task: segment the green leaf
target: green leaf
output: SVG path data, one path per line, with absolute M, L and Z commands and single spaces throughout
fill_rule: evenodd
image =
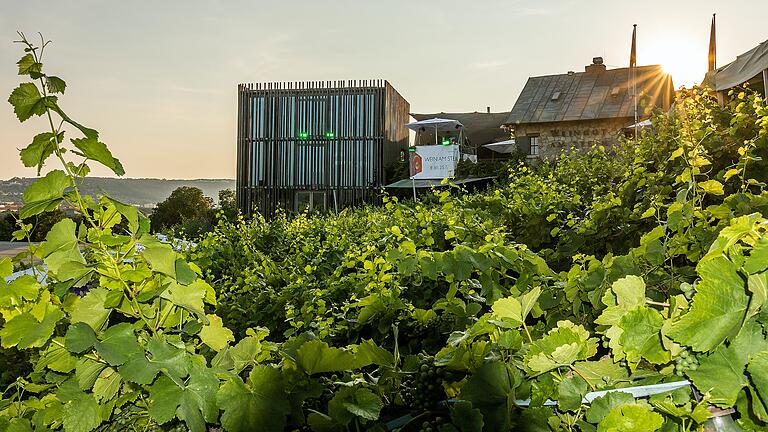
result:
M 204 316 L 204 306 L 203 301 L 207 292 L 206 284 L 201 278 L 186 286 L 171 282 L 169 286 L 160 296 L 170 301 L 174 304 L 200 316 Z
M 725 258 L 720 256 L 700 262 L 697 270 L 702 279 L 693 298 L 691 309 L 672 325 L 669 335 L 672 339 L 697 351 L 707 351 L 711 350 L 738 331 L 745 316 L 749 299 L 745 293 L 744 280 L 738 275 L 738 270 L 734 264 Z
M 164 424 L 173 419 L 176 415 L 176 411 L 181 401 L 181 396 L 184 390 L 176 384 L 169 378 L 165 376 L 160 376 L 149 389 L 149 415 L 159 424 Z
M 156 241 L 149 244 L 145 244 L 146 247 L 142 254 L 149 263 L 151 268 L 155 271 L 176 279 L 176 263 L 177 255 L 170 245 L 164 244 Z
M 197 275 L 189 266 L 185 260 L 181 259 L 177 259 L 175 263 L 175 276 L 179 284 L 185 285 L 189 285 L 197 279 Z
M 35 366 L 35 371 L 42 371 L 42 369 L 47 368 L 54 371 L 64 373 L 68 373 L 77 367 L 77 359 L 71 356 L 69 352 L 63 347 L 59 345 L 63 342 L 63 338 L 54 338 L 53 343 L 49 343 L 44 349 L 40 351 L 40 356 Z
M 231 379 L 222 385 L 217 394 L 217 404 L 224 412 L 221 416 L 221 424 L 227 432 L 251 432 L 254 425 L 258 425 L 264 431 L 280 431 L 284 429 L 286 416 L 290 410 L 283 383 L 281 371 L 268 366 L 256 366 L 250 374 L 247 387 L 239 378 Z
M 471 403 L 464 401 L 459 401 L 449 406 L 450 410 L 451 422 L 462 432 L 482 432 L 484 423 L 482 413 L 477 409 L 473 408 Z
M 556 328 L 550 330 L 548 334 L 541 339 L 533 341 L 525 358 L 525 362 L 534 374 L 539 374 L 558 367 L 567 366 L 578 360 L 586 360 L 597 353 L 597 341 L 593 338 L 589 338 L 589 334 L 582 326 L 573 324 L 569 321 L 559 321 Z
M 143 353 L 137 353 L 130 356 L 118 369 L 120 373 L 126 381 L 147 385 L 153 381 L 160 369 L 157 364 L 150 362 Z
M 24 418 L 14 418 L 10 420 L 7 428 L 2 430 L 5 432 L 33 432 L 32 426 L 29 420 Z
M 37 62 L 34 57 L 32 53 L 27 53 L 17 62 L 18 68 L 18 75 L 27 75 L 31 76 L 33 74 L 39 75 L 42 71 L 42 63 Z
M 5 257 L 0 260 L 0 284 L 5 284 L 5 278 L 9 276 L 13 273 L 13 263 L 10 258 Z
M 495 431 L 510 430 L 511 393 L 516 386 L 516 377 L 512 375 L 513 371 L 501 362 L 491 362 L 482 366 L 472 375 L 461 389 L 460 399 L 471 402 L 473 407 L 479 409 L 482 414 L 486 429 Z
M 174 346 L 170 344 L 161 336 L 154 336 L 147 342 L 147 348 L 151 355 L 150 362 L 157 368 L 179 380 L 187 376 L 191 365 L 188 353 L 183 349 Z
M 561 410 L 569 411 L 573 411 L 577 410 L 581 407 L 583 398 L 589 390 L 587 382 L 577 375 L 570 378 L 565 379 L 558 384 L 558 405 Z
M 755 244 L 750 252 L 749 256 L 746 258 L 743 269 L 750 274 L 760 273 L 768 269 L 768 238 L 762 236 Z
M 665 421 L 662 416 L 652 411 L 650 407 L 646 404 L 634 403 L 629 403 L 614 407 L 598 425 L 597 432 L 649 432 L 658 430 Z
M 71 141 L 80 151 L 86 158 L 100 162 L 103 165 L 111 169 L 116 175 L 121 176 L 125 174 L 123 167 L 119 160 L 113 157 L 106 145 L 95 138 L 86 137 L 86 138 L 71 139 Z
M 106 366 L 105 364 L 86 358 L 81 358 L 76 365 L 76 372 L 75 377 L 81 390 L 89 390 L 93 387 L 101 372 Z
M 54 76 L 46 76 L 46 85 L 49 93 L 58 93 L 63 94 L 66 89 L 66 85 L 65 81 L 58 77 Z
M 712 395 L 711 403 L 724 407 L 729 407 L 734 405 L 741 389 L 749 383 L 744 374 L 746 362 L 733 346 L 729 347 L 722 345 L 716 350 L 707 356 L 699 357 L 699 367 L 695 370 L 686 371 L 695 386 L 701 393 L 708 393 Z
M 87 138 L 98 139 L 98 133 L 96 130 L 86 127 L 70 118 L 58 105 L 55 96 L 54 100 L 49 102 L 48 104 L 51 109 L 62 117 L 63 120 L 79 129 Z
M 603 396 L 596 398 L 590 403 L 590 407 L 587 409 L 585 417 L 591 423 L 598 423 L 604 419 L 609 413 L 614 408 L 621 405 L 633 403 L 634 399 L 632 395 L 624 392 L 610 392 Z
M 752 295 L 746 317 L 747 319 L 758 314 L 763 307 L 768 301 L 768 272 L 761 272 L 763 273 L 749 275 L 748 280 L 748 288 Z
M 117 394 L 120 388 L 121 382 L 122 380 L 120 374 L 111 367 L 103 369 L 94 384 L 93 388 L 93 392 L 97 401 L 106 402 L 114 398 Z
M 724 195 L 724 190 L 723 186 L 719 181 L 715 180 L 708 180 L 698 184 L 705 193 L 716 195 Z
M 611 358 L 606 357 L 596 361 L 588 361 L 578 362 L 573 365 L 574 368 L 579 374 L 583 378 L 591 385 L 597 388 L 613 387 L 618 383 L 630 381 L 627 369 L 619 364 L 614 362 Z
M 317 373 L 332 372 L 349 370 L 364 366 L 359 363 L 354 353 L 349 351 L 329 346 L 328 344 L 319 340 L 310 340 L 302 345 L 297 352 L 297 363 L 310 375 Z
M 205 315 L 208 319 L 209 323 L 202 328 L 199 334 L 201 341 L 217 352 L 228 346 L 228 343 L 234 341 L 234 336 L 232 331 L 224 326 L 221 318 L 216 315 Z
M 541 288 L 537 286 L 524 294 L 518 298 L 510 297 L 500 299 L 493 303 L 492 310 L 497 317 L 502 319 L 506 318 L 511 319 L 522 324 L 535 305 L 541 293 Z
M 624 315 L 619 322 L 619 327 L 623 330 L 620 339 L 627 360 L 631 365 L 638 363 L 641 359 L 645 359 L 654 364 L 661 364 L 669 362 L 671 354 L 663 349 L 660 331 L 663 325 L 663 318 L 659 312 L 646 307 L 638 307 Z
M 25 167 L 37 167 L 37 174 L 38 176 L 45 162 L 53 153 L 57 144 L 57 140 L 60 142 L 64 134 L 59 134 L 58 138 L 55 138 L 53 133 L 42 133 L 34 136 L 32 143 L 20 151 L 20 157 Z
M 382 366 L 394 366 L 394 358 L 393 354 L 377 345 L 371 340 L 365 340 L 357 347 L 356 354 L 358 363 L 363 364 L 374 364 Z
M 189 379 L 184 387 L 180 387 L 169 378 L 165 376 L 159 377 L 150 388 L 150 404 L 149 415 L 161 425 L 176 417 L 184 421 L 191 432 L 206 432 L 206 422 L 214 422 L 218 416 L 218 408 L 215 400 L 219 384 L 218 378 L 212 371 L 204 367 L 195 367 L 191 370 Z
M 14 111 L 19 121 L 23 122 L 35 115 L 40 116 L 46 113 L 46 105 L 55 104 L 58 99 L 54 96 L 42 97 L 37 87 L 31 83 L 22 83 L 14 90 L 9 97 L 8 102 L 14 107 Z
M 20 349 L 24 349 L 44 346 L 52 335 L 56 324 L 64 317 L 64 313 L 57 308 L 50 308 L 46 313 L 41 321 L 38 321 L 31 313 L 27 312 L 21 313 L 5 323 L 4 327 L 0 331 L 0 340 L 3 348 L 16 347 Z
M 348 388 L 349 396 L 336 400 L 338 396 L 345 392 L 339 391 L 329 404 L 329 411 L 331 408 L 331 403 L 339 404 L 347 411 L 355 416 L 368 420 L 378 420 L 380 412 L 384 405 L 380 398 L 368 389 L 356 388 Z M 332 418 L 335 415 L 331 414 Z
M 39 295 L 41 286 L 35 277 L 30 275 L 25 275 L 13 280 L 5 289 L 0 289 L 0 308 L 13 309 L 22 305 L 27 301 L 34 301 Z M 4 285 L 6 276 L 10 275 L 10 272 L 4 276 L 0 275 L 0 288 Z M 10 260 L 4 261 L 10 265 L 12 271 L 12 264 Z
M 65 336 L 65 345 L 68 350 L 74 353 L 81 353 L 93 347 L 97 341 L 96 335 L 92 328 L 87 323 L 81 322 L 77 322 L 70 325 Z
M 645 284 L 642 278 L 635 276 L 627 276 L 616 281 L 612 284 L 611 291 L 612 296 L 603 296 L 603 302 L 607 307 L 596 320 L 596 324 L 613 326 L 618 324 L 621 317 L 629 311 L 645 304 Z
M 63 195 L 66 188 L 70 186 L 70 179 L 63 170 L 53 170 L 43 177 L 37 180 L 26 189 L 23 194 L 24 205 L 20 211 L 20 217 L 24 219 L 48 211 L 54 210 L 63 200 Z
M 72 382 L 72 386 L 60 389 L 57 396 L 62 402 L 66 402 L 62 411 L 63 423 L 65 432 L 89 432 L 93 430 L 101 424 L 102 420 L 99 406 L 93 395 L 84 393 L 77 388 L 76 384 Z
M 101 337 L 101 341 L 95 343 L 96 349 L 100 356 L 112 366 L 118 366 L 124 363 L 133 355 L 140 354 L 144 352 L 139 344 L 135 334 L 131 325 L 127 323 L 120 323 L 106 329 Z
M 104 305 L 108 292 L 105 288 L 99 287 L 91 290 L 75 304 L 71 314 L 71 321 L 73 324 L 81 322 L 86 324 L 93 329 L 99 330 L 107 320 L 110 314 L 111 310 L 104 307 Z
M 764 406 L 768 406 L 768 351 L 762 351 L 751 359 L 747 368 L 747 370 L 754 384 L 754 388 L 757 389 L 757 392 Z

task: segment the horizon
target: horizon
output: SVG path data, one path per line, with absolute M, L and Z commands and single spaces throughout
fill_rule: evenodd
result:
M 628 67 L 632 26 L 638 23 L 638 65 L 659 64 L 671 73 L 676 87 L 688 86 L 705 76 L 711 14 L 718 13 L 718 67 L 768 38 L 760 19 L 768 13 L 768 4 L 737 0 L 725 7 L 714 1 L 647 2 L 642 9 L 602 0 L 585 5 L 574 0 L 555 0 L 546 5 L 531 1 L 491 1 L 473 5 L 454 1 L 408 3 L 402 0 L 379 4 L 349 1 L 310 2 L 303 0 L 282 4 L 204 0 L 192 2 L 169 1 L 158 4 L 101 2 L 82 0 L 39 7 L 2 0 L 6 5 L 0 23 L 0 87 L 6 95 L 20 82 L 15 64 L 23 53 L 15 41 L 17 29 L 31 35 L 44 28 L 44 36 L 53 42 L 46 52 L 45 69 L 63 78 L 69 86 L 60 103 L 73 117 L 100 131 L 100 137 L 122 161 L 129 179 L 235 179 L 236 91 L 238 83 L 382 78 L 388 80 L 418 113 L 457 112 L 510 112 L 528 77 L 581 71 L 594 57 L 602 56 L 609 68 Z M 0 179 L 35 176 L 35 169 L 22 167 L 16 150 L 27 145 L 40 126 L 40 118 L 19 124 L 7 102 L 0 111 Z M 111 177 L 105 169 L 94 166 L 94 176 Z M 736 12 L 750 7 L 749 15 Z

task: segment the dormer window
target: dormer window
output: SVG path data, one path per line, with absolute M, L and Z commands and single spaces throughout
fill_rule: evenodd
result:
M 610 94 L 614 98 L 619 96 L 620 91 L 620 87 L 616 86 L 618 87 L 613 87 Z
M 560 96 L 561 96 L 561 92 L 560 91 L 556 91 L 552 94 L 551 99 L 552 101 L 556 101 L 559 100 Z

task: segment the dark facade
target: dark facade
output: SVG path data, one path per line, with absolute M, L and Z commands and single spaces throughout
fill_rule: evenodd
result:
M 320 211 L 338 209 L 364 203 L 377 203 L 380 199 L 380 188 L 386 184 L 385 168 L 398 162 L 407 149 L 409 104 L 388 82 L 380 80 L 242 84 L 238 88 L 237 186 L 237 206 L 248 216 L 258 212 L 268 217 L 278 210 L 301 211 L 307 208 Z

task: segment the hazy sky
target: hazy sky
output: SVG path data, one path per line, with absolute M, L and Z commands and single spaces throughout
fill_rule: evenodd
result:
M 676 86 L 699 79 L 705 71 L 711 13 L 718 12 L 718 63 L 723 65 L 767 38 L 768 0 L 646 0 L 642 2 L 618 0 L 535 0 L 413 1 L 319 0 L 241 1 L 210 0 L 156 1 L 75 0 L 39 2 L 0 0 L 0 178 L 35 175 L 33 169 L 21 167 L 17 149 L 25 146 L 45 125 L 33 120 L 19 124 L 5 98 L 18 83 L 15 63 L 22 54 L 21 47 L 12 43 L 17 29 L 32 35 L 39 31 L 54 42 L 47 51 L 46 70 L 67 80 L 68 88 L 60 104 L 75 118 L 101 132 L 101 138 L 123 162 L 128 177 L 193 178 L 233 178 L 235 174 L 236 84 L 242 82 L 385 78 L 410 102 L 412 112 L 459 111 L 510 111 L 528 76 L 579 71 L 595 56 L 604 56 L 606 65 L 625 67 L 628 62 L 632 24 L 638 23 L 638 64 L 662 64 L 673 73 Z

